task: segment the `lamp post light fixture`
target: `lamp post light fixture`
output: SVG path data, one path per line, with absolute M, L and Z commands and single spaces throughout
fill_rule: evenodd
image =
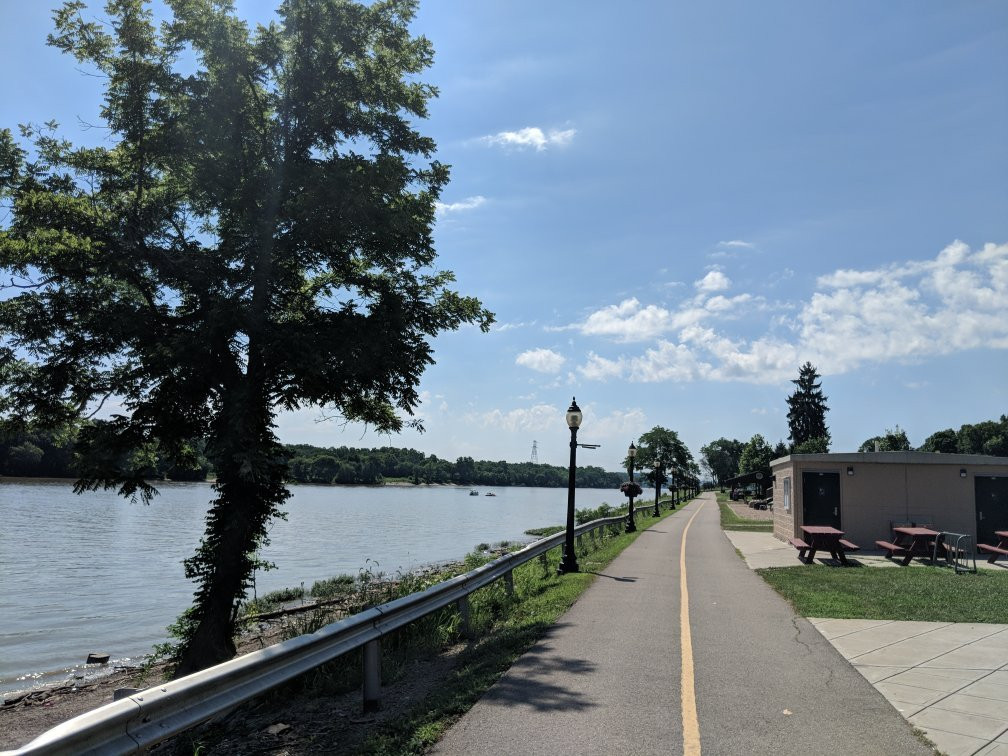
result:
M 635 532 L 636 528 L 634 518 L 634 501 L 633 490 L 631 487 L 631 494 L 629 498 L 627 525 L 624 532 Z M 631 443 L 628 450 L 629 464 L 629 471 L 630 483 L 634 484 L 634 465 L 636 453 L 636 449 L 635 444 Z
M 580 571 L 576 558 L 574 540 L 575 512 L 575 474 L 577 442 L 576 437 L 584 415 L 576 403 L 576 398 L 572 398 L 572 402 L 566 413 L 566 421 L 571 433 L 570 442 L 570 456 L 566 529 L 564 551 L 557 573 L 562 574 Z

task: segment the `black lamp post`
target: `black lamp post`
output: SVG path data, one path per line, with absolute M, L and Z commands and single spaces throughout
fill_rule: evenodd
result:
M 575 512 L 575 472 L 577 443 L 576 438 L 578 429 L 584 416 L 576 403 L 576 398 L 572 398 L 572 402 L 566 413 L 566 420 L 571 433 L 570 446 L 570 458 L 566 531 L 563 556 L 558 568 L 558 573 L 563 574 L 580 571 L 576 558 L 574 540 Z
M 632 484 L 629 499 L 627 524 L 624 532 L 635 532 L 636 528 L 634 518 L 634 501 Z M 629 465 L 629 471 L 630 483 L 634 484 L 634 463 L 637 449 L 632 442 L 628 449 Z
M 655 468 L 653 473 L 655 478 L 655 502 L 654 517 L 660 517 L 659 501 L 662 482 L 664 475 L 663 469 L 659 466 Z

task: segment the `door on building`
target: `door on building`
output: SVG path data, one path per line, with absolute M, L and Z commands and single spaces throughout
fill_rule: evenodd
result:
M 841 525 L 840 512 L 840 478 L 839 473 L 802 472 L 803 525 L 831 526 L 840 529 Z
M 1000 538 L 994 534 L 998 530 L 1008 530 L 1008 477 L 981 476 L 977 475 L 975 479 L 975 498 L 977 529 L 977 543 L 996 545 Z

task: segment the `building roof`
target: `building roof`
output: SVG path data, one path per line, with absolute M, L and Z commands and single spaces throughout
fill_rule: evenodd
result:
M 915 451 L 887 451 L 885 452 L 848 453 L 809 454 L 793 454 L 770 461 L 771 468 L 794 462 L 831 462 L 835 463 L 888 464 L 997 466 L 1008 466 L 1008 457 L 1003 457 L 975 454 L 949 454 Z

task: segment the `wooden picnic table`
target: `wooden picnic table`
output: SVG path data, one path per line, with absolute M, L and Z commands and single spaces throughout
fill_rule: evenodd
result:
M 984 552 L 990 553 L 988 560 L 989 563 L 993 563 L 997 560 L 999 556 L 1008 555 L 1008 530 L 999 530 L 994 532 L 999 539 L 997 546 L 991 546 L 987 544 L 977 544 L 977 549 Z
M 832 557 L 844 565 L 848 564 L 845 554 L 845 550 L 853 550 L 857 548 L 846 548 L 842 538 L 845 532 L 829 526 L 809 526 L 803 525 L 799 527 L 804 535 L 807 548 L 799 548 L 799 558 L 811 565 L 817 550 L 828 551 Z
M 904 566 L 908 565 L 914 557 L 926 557 L 933 565 L 934 561 L 933 539 L 940 535 L 939 531 L 924 527 L 896 526 L 891 529 L 895 535 L 893 542 L 878 540 L 875 544 L 887 551 L 886 558 L 890 559 L 897 555 L 904 557 L 900 563 Z

